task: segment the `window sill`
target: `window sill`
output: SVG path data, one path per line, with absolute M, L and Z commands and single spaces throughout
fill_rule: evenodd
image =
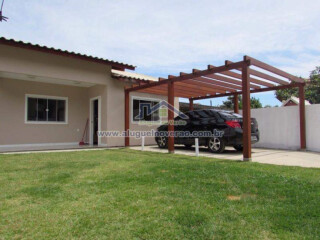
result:
M 39 121 L 39 122 L 26 121 L 25 124 L 34 124 L 39 125 L 37 124 L 42 125 L 66 125 L 69 123 L 67 122 L 50 122 L 42 121 L 44 122 Z
M 156 125 L 161 125 L 162 123 L 162 121 L 131 121 L 132 124 L 139 125 L 151 125 L 149 126 Z

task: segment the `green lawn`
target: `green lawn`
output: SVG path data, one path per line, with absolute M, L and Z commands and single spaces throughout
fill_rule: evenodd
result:
M 184 156 L 142 152 L 125 149 L 62 153 L 41 153 L 17 155 L 0 155 L 0 239 L 154 239 L 315 239 L 320 237 L 320 170 L 228 161 Z

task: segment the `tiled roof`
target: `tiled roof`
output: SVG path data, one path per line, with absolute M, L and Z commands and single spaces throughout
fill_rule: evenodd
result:
M 114 70 L 112 70 L 112 76 L 116 78 L 125 78 L 131 80 L 138 80 L 154 82 L 154 81 L 158 81 L 158 79 L 154 77 L 142 74 L 129 72 Z
M 300 99 L 294 96 L 291 96 L 291 97 L 284 101 L 283 102 L 281 106 L 285 106 L 288 102 L 292 101 L 294 103 L 298 105 L 300 101 Z M 305 105 L 311 105 L 309 101 L 305 100 Z
M 94 56 L 71 52 L 65 50 L 53 48 L 52 47 L 50 48 L 46 46 L 41 46 L 37 44 L 34 44 L 21 41 L 17 41 L 13 39 L 7 39 L 3 37 L 0 37 L 0 44 L 29 49 L 32 50 L 44 52 L 57 55 L 76 58 L 88 61 L 111 65 L 113 68 L 120 69 L 127 69 L 134 70 L 135 66 L 128 64 L 107 59 L 95 57 Z

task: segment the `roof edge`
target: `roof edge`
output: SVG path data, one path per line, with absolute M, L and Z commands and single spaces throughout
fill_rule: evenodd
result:
M 70 52 L 66 50 L 57 49 L 52 47 L 50 48 L 46 46 L 41 46 L 37 44 L 28 43 L 21 41 L 17 41 L 13 39 L 9 39 L 2 37 L 0 37 L 0 44 L 5 45 L 27 49 L 35 51 L 43 52 L 56 55 L 74 58 L 77 59 L 89 61 L 97 63 L 110 65 L 112 68 L 120 70 L 128 69 L 131 70 L 135 70 L 136 66 L 106 59 L 96 57 L 78 53 L 72 52 Z

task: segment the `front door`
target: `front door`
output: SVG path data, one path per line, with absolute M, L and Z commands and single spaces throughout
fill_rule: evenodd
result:
M 98 137 L 97 133 L 99 129 L 98 130 L 99 114 L 99 106 L 98 108 L 99 103 L 98 99 L 97 99 L 93 101 L 93 132 L 92 130 L 93 138 L 93 145 L 98 145 Z

